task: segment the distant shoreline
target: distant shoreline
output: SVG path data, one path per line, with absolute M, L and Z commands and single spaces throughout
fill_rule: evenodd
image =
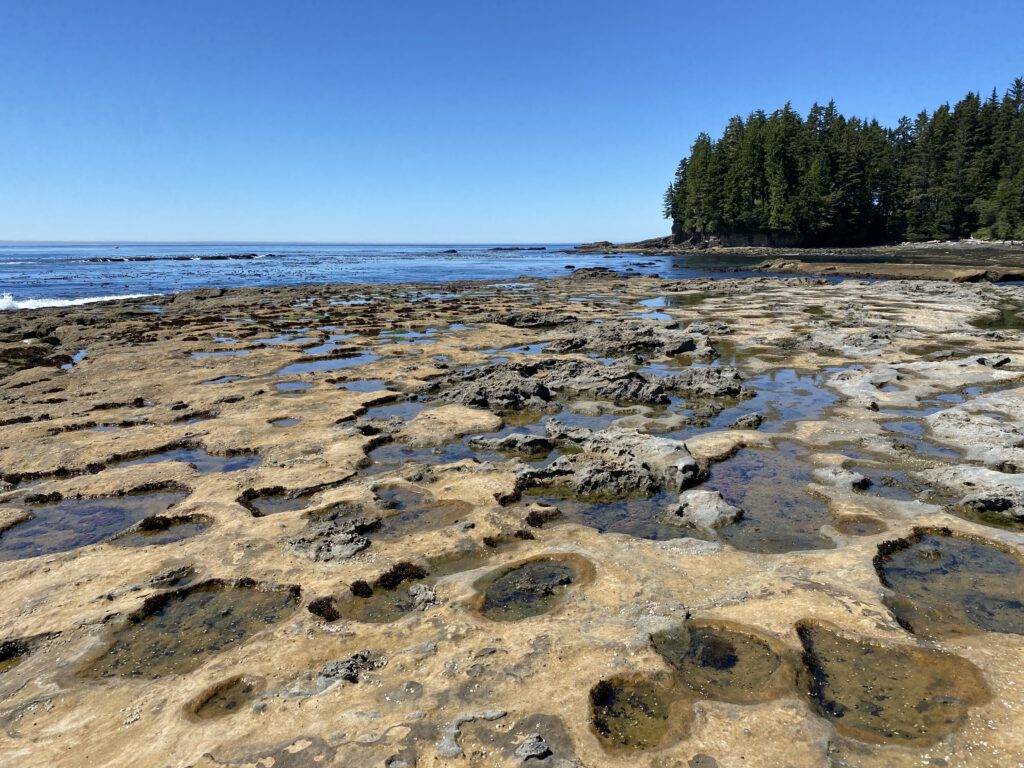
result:
M 816 248 L 810 247 L 754 246 L 727 246 L 714 243 L 691 244 L 674 242 L 670 236 L 631 243 L 615 244 L 605 241 L 578 245 L 575 251 L 586 254 L 615 253 L 650 255 L 725 256 L 734 260 L 738 269 L 785 274 L 820 275 L 871 278 L 940 280 L 958 282 L 999 282 L 1024 280 L 1024 241 L 989 241 L 977 240 L 910 242 L 881 246 Z

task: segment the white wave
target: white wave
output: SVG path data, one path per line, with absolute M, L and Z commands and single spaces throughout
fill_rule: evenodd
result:
M 48 298 L 16 300 L 11 293 L 2 293 L 0 297 L 0 311 L 74 306 L 91 303 L 116 300 L 142 298 L 159 294 L 135 294 L 77 298 L 73 299 Z

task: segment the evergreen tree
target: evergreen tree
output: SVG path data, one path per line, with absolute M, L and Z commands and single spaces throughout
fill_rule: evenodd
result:
M 788 104 L 769 115 L 762 111 L 731 119 L 718 141 L 702 132 L 679 167 L 664 196 L 664 215 L 672 220 L 676 240 L 718 238 L 736 242 L 796 243 L 806 245 L 860 245 L 902 240 L 957 239 L 970 236 L 1001 239 L 1024 238 L 1024 78 L 1017 78 L 1000 100 L 995 90 L 987 100 L 971 92 L 954 105 L 921 112 L 914 120 L 904 117 L 890 130 L 876 122 L 841 116 L 834 103 L 813 105 L 805 120 Z

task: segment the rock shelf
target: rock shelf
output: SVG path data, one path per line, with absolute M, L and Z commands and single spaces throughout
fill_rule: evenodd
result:
M 1020 588 L 1024 554 L 1024 287 L 951 282 L 770 278 L 665 280 L 591 268 L 548 280 L 410 285 L 326 285 L 207 291 L 129 301 L 0 314 L 0 765 L 377 766 L 823 766 L 1016 765 L 1024 754 L 1024 597 Z

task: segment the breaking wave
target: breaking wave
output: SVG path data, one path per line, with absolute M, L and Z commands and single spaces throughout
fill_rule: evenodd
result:
M 157 294 L 135 294 L 89 297 L 70 299 L 50 298 L 28 299 L 16 300 L 11 293 L 2 293 L 0 297 L 0 311 L 73 306 L 97 302 L 141 298 Z

